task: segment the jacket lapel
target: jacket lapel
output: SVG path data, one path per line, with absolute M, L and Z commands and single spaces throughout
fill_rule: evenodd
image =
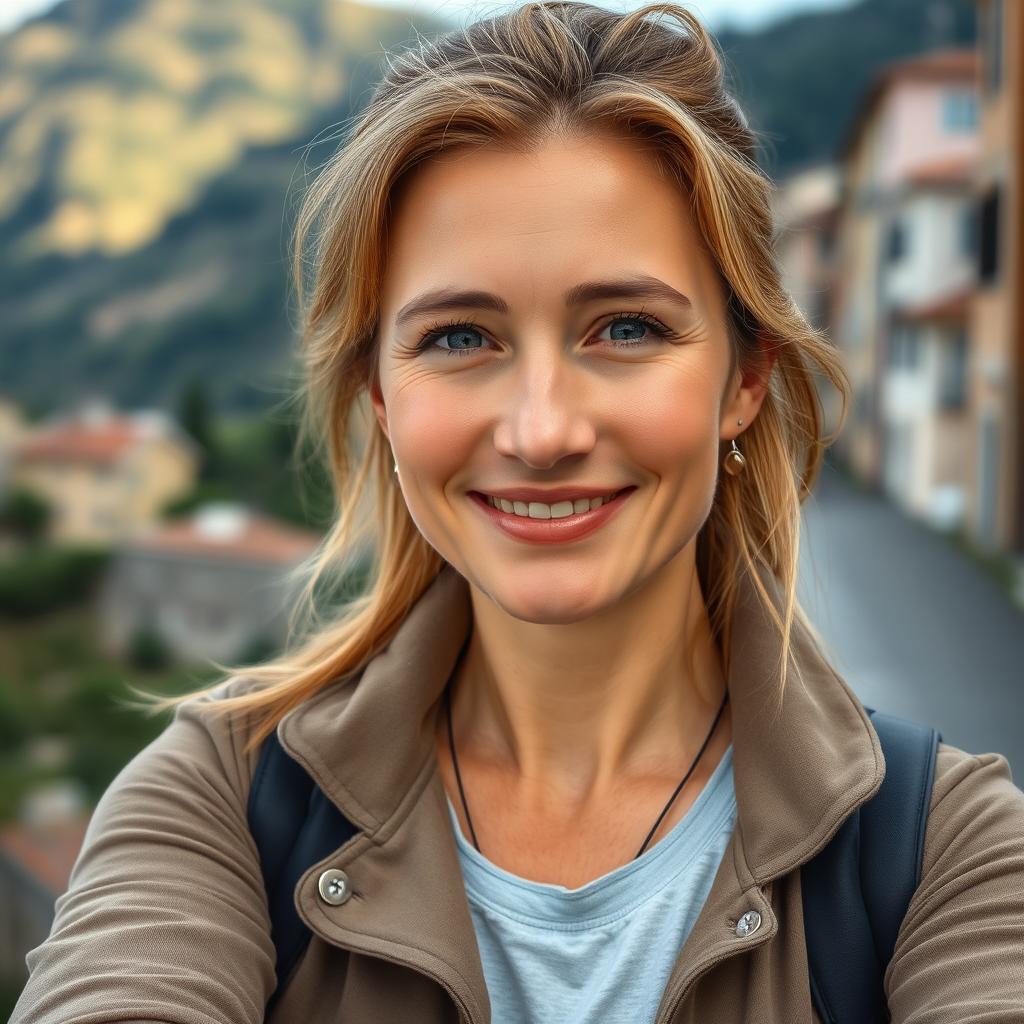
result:
M 412 966 L 443 984 L 469 1021 L 489 1022 L 489 1002 L 443 786 L 436 768 L 435 722 L 444 688 L 469 637 L 472 615 L 468 583 L 447 562 L 406 616 L 389 645 L 370 660 L 362 670 L 331 685 L 284 716 L 277 731 L 285 750 L 307 769 L 337 808 L 362 831 L 303 875 L 296 888 L 296 904 L 307 925 L 333 944 Z M 733 731 L 737 824 L 707 900 L 668 980 L 662 1010 L 674 1007 L 697 978 L 719 960 L 770 941 L 779 928 L 765 885 L 815 856 L 854 809 L 877 792 L 886 771 L 878 738 L 858 698 L 826 661 L 807 627 L 797 618 L 792 625 L 793 655 L 784 698 L 777 702 L 780 644 L 777 628 L 759 603 L 754 583 L 745 579 L 736 605 L 728 675 Z M 323 902 L 318 893 L 319 874 L 328 867 L 342 868 L 351 878 L 353 896 L 338 907 Z M 748 936 L 736 936 L 736 922 L 751 909 L 761 914 L 761 926 Z M 778 582 L 766 571 L 760 578 L 781 618 L 782 596 Z
M 815 857 L 853 810 L 876 794 L 884 779 L 885 765 L 879 739 L 860 700 L 827 661 L 808 627 L 796 617 L 792 625 L 791 661 L 784 696 L 779 702 L 781 642 L 776 626 L 758 596 L 753 581 L 745 577 L 738 594 L 730 646 L 728 682 L 733 719 L 733 770 L 737 804 L 736 825 L 707 899 L 666 982 L 658 1022 L 676 1021 L 676 1009 L 698 978 L 722 960 L 767 944 L 780 930 L 770 888 L 771 882 Z M 765 571 L 759 576 L 781 621 L 784 609 L 782 588 L 773 575 Z M 760 916 L 760 925 L 748 935 L 736 935 L 737 922 L 751 910 Z M 802 928 L 802 918 L 793 919 L 791 909 L 790 928 Z M 685 1020 L 702 1018 L 697 1012 Z

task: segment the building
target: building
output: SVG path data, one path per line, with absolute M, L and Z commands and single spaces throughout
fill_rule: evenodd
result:
M 779 183 L 773 197 L 773 219 L 776 229 L 775 246 L 782 283 L 813 327 L 829 333 L 833 319 L 836 232 L 839 210 L 840 170 L 833 164 L 824 164 L 806 168 L 791 175 Z M 828 384 L 819 394 L 824 412 L 826 432 L 833 433 L 838 427 L 841 408 L 838 392 Z
M 24 798 L 18 819 L 0 827 L 0 925 L 0 974 L 5 985 L 20 988 L 27 979 L 26 954 L 48 936 L 53 922 L 56 899 L 68 889 L 72 869 L 79 853 L 92 812 L 86 805 L 82 785 L 70 779 L 55 781 Z
M 978 286 L 969 314 L 973 350 L 969 384 L 973 414 L 968 462 L 972 473 L 970 500 L 967 509 L 967 530 L 980 546 L 1024 555 L 1024 299 L 1024 49 L 1024 8 L 1012 0 L 981 0 L 977 5 L 979 32 L 980 82 L 980 153 L 975 187 L 979 214 Z
M 967 317 L 976 276 L 976 241 L 973 178 L 979 158 L 977 55 L 973 48 L 935 51 L 887 65 L 875 78 L 841 147 L 844 173 L 838 217 L 832 334 L 844 355 L 854 392 L 851 414 L 836 450 L 860 478 L 880 488 L 911 513 L 946 527 L 958 526 L 965 514 L 970 486 L 965 455 L 971 429 L 966 381 L 970 339 Z
M 47 500 L 54 510 L 48 537 L 51 541 L 112 544 L 159 520 L 165 504 L 187 493 L 195 486 L 201 453 L 197 444 L 167 415 L 159 411 L 120 413 L 103 403 L 91 402 L 70 414 L 53 418 L 26 432 L 14 450 L 10 473 L 11 485 L 28 488 Z
M 886 314 L 880 350 L 878 413 L 882 430 L 881 482 L 885 493 L 908 512 L 940 528 L 955 529 L 963 524 L 970 481 L 968 462 L 971 417 L 967 394 L 968 316 L 976 278 L 975 206 L 973 195 L 974 156 L 937 161 L 912 168 L 892 204 L 883 262 L 881 305 Z
M 195 514 L 155 526 L 125 541 L 115 552 L 110 567 L 98 590 L 101 641 L 111 655 L 125 657 L 143 634 L 155 638 L 172 660 L 188 664 L 213 659 L 221 662 L 247 660 L 281 647 L 287 638 L 288 619 L 295 594 L 286 575 L 312 555 L 321 539 L 320 535 L 275 521 L 235 503 L 213 502 L 199 509 Z

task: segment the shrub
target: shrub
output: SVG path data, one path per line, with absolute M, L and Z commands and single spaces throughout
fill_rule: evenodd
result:
M 0 562 L 0 614 L 16 618 L 36 616 L 64 606 L 79 603 L 90 597 L 110 557 L 110 549 L 81 545 L 56 546 L 32 544 Z

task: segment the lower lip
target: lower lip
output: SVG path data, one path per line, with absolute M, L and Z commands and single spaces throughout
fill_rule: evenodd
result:
M 596 509 L 556 519 L 533 519 L 505 512 L 495 508 L 478 492 L 470 492 L 470 498 L 490 519 L 497 526 L 512 538 L 538 543 L 561 543 L 585 537 L 598 529 L 614 517 L 632 493 L 636 490 L 635 486 L 620 492 L 615 498 Z

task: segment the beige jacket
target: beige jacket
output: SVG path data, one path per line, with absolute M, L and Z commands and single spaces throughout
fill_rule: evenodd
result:
M 294 892 L 296 907 L 314 935 L 269 1019 L 274 1024 L 489 1024 L 489 1002 L 434 746 L 433 714 L 472 621 L 467 583 L 447 565 L 407 617 L 393 641 L 358 676 L 342 679 L 290 712 L 279 725 L 280 740 L 361 832 L 303 874 Z M 256 849 L 247 828 L 246 804 L 258 752 L 242 757 L 243 732 L 232 735 L 224 721 L 200 716 L 197 697 L 180 707 L 165 731 L 121 770 L 96 808 L 49 937 L 26 956 L 31 975 L 12 1016 L 13 1024 L 98 1024 L 109 1021 L 239 1024 L 262 1021 L 275 978 L 267 906 Z M 861 704 L 797 623 L 794 648 L 808 685 L 791 678 L 779 720 L 770 713 L 778 637 L 747 586 L 739 605 L 728 685 L 732 708 L 737 824 L 696 925 L 680 950 L 663 995 L 655 1024 L 816 1023 L 810 998 L 798 868 L 824 846 L 845 818 L 879 789 L 885 768 L 878 738 Z M 939 750 L 924 849 L 923 877 L 904 921 L 884 984 L 896 1024 L 1020 1024 L 1024 1019 L 1024 799 L 1002 754 L 970 754 L 944 743 Z M 352 896 L 337 906 L 321 897 L 317 880 L 330 867 L 347 872 Z M 760 927 L 738 937 L 736 921 L 750 910 L 760 913 Z M 222 689 L 234 694 L 253 682 L 235 676 Z

